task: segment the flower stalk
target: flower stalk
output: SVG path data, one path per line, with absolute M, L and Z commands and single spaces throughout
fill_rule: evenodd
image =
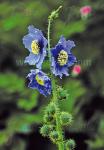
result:
M 63 136 L 62 127 L 60 121 L 60 112 L 58 102 L 57 92 L 56 87 L 55 79 L 53 75 L 54 74 L 51 74 L 52 86 L 52 90 L 53 96 L 52 101 L 56 106 L 56 129 L 58 133 L 59 139 L 57 143 L 58 147 L 59 150 L 64 150 L 64 140 Z M 50 61 L 51 59 L 51 54 L 50 49 L 51 51 L 50 42 L 50 36 L 51 24 L 54 19 L 58 17 L 58 14 L 59 10 L 63 7 L 61 6 L 55 11 L 53 11 L 49 17 L 48 22 L 48 54 Z

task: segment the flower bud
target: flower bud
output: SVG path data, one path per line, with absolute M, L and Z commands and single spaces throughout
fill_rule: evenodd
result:
M 63 89 L 62 87 L 58 87 L 58 92 L 60 101 L 61 100 L 66 100 L 67 99 L 69 95 L 67 91 L 68 90 Z
M 46 111 L 47 114 L 54 115 L 56 111 L 56 107 L 54 103 L 50 103 L 47 108 Z
M 71 124 L 73 119 L 71 114 L 70 114 L 66 112 L 62 112 L 60 116 L 60 121 L 62 125 L 67 125 Z
M 53 131 L 54 127 L 55 126 L 49 125 L 43 125 L 40 130 L 40 133 L 43 135 L 41 136 L 47 137 L 45 136 L 49 136 L 50 132 Z
M 90 6 L 84 6 L 80 8 L 81 17 L 83 18 L 87 18 L 90 13 L 91 15 L 92 9 L 92 7 Z
M 65 149 L 68 150 L 74 150 L 75 148 L 75 141 L 72 139 L 70 139 L 66 141 L 65 145 Z
M 54 144 L 55 143 L 57 142 L 59 138 L 58 133 L 57 131 L 54 131 L 50 132 L 50 138 Z
M 78 76 L 81 72 L 81 66 L 79 65 L 75 65 L 73 68 L 72 73 L 73 78 L 74 77 Z
M 48 123 L 53 122 L 54 119 L 52 115 L 46 114 L 45 114 L 43 118 L 44 122 L 44 123 Z

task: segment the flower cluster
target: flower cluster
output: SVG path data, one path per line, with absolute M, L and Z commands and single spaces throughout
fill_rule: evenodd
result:
M 46 96 L 50 94 L 51 94 L 52 89 L 51 85 L 51 81 L 49 77 L 44 73 L 41 71 L 43 63 L 47 54 L 47 40 L 44 36 L 42 32 L 38 29 L 34 28 L 32 25 L 28 27 L 28 33 L 27 35 L 23 37 L 23 43 L 25 47 L 26 48 L 27 48 L 30 54 L 25 59 L 25 63 L 27 63 L 30 65 L 36 65 L 36 68 L 38 69 L 32 70 L 31 69 L 31 74 L 30 72 L 27 77 L 29 80 L 29 84 L 27 85 L 31 88 L 39 90 L 40 93 Z M 54 75 L 60 77 L 61 79 L 63 75 L 68 76 L 68 68 L 72 66 L 76 61 L 76 57 L 72 54 L 71 49 L 76 46 L 75 45 L 74 42 L 69 40 L 67 42 L 66 40 L 62 35 L 57 45 L 54 48 L 50 49 L 51 57 L 50 62 L 51 60 L 51 70 Z

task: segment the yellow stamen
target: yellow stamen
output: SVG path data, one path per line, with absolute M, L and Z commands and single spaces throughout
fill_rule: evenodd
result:
M 36 74 L 35 80 L 36 78 L 37 83 L 43 86 L 44 84 L 44 80 L 37 75 Z
M 65 50 L 61 50 L 59 54 L 58 55 L 58 59 L 57 57 L 58 62 L 60 65 L 61 66 L 65 65 L 67 63 L 68 59 L 68 55 L 66 51 Z
M 33 42 L 32 40 L 31 47 L 32 51 L 34 54 L 38 54 L 40 49 L 38 42 L 35 40 Z

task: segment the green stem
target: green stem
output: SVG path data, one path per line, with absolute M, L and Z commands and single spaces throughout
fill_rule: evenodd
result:
M 48 25 L 48 53 L 49 59 L 51 59 L 51 55 L 50 50 L 51 46 L 50 48 L 50 30 L 51 24 L 51 20 L 49 18 Z
M 58 104 L 58 99 L 56 86 L 55 79 L 52 73 L 51 72 L 52 87 L 52 91 L 53 97 L 52 101 L 54 102 L 57 107 L 56 114 L 56 129 L 58 133 L 59 139 L 58 143 L 57 141 L 58 149 L 60 150 L 64 150 L 64 141 L 63 137 L 62 128 L 60 121 L 60 112 Z M 49 60 L 51 60 L 51 53 L 50 48 L 51 50 L 50 41 L 50 32 L 51 24 L 54 18 L 58 15 L 58 11 L 60 10 L 61 6 L 55 11 L 53 11 L 49 17 L 48 24 L 48 52 Z

